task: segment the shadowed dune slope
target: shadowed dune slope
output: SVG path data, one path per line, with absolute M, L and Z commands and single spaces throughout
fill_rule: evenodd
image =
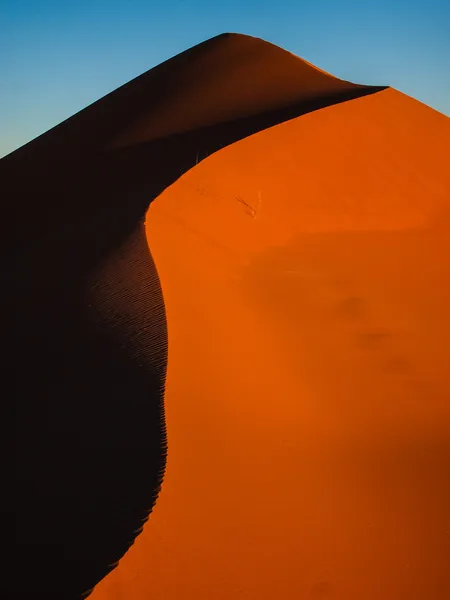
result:
M 145 239 L 144 218 L 150 202 L 205 156 L 263 129 L 321 108 L 378 92 L 381 88 L 357 86 L 333 78 L 268 43 L 243 36 L 225 35 L 201 44 L 130 82 L 0 161 L 0 194 L 3 211 L 2 259 L 4 347 L 11 348 L 12 368 L 4 373 L 14 381 L 16 418 L 16 542 L 14 552 L 19 576 L 2 581 L 5 595 L 24 598 L 45 594 L 45 598 L 78 598 L 107 574 L 132 543 L 152 508 L 164 474 L 166 451 L 163 398 L 167 358 L 167 335 L 164 305 L 158 275 Z
M 169 452 L 164 484 L 150 522 L 114 571 L 95 588 L 91 600 L 169 600 L 230 599 L 443 600 L 450 597 L 450 264 L 450 119 L 390 88 L 376 94 L 311 113 L 256 134 L 227 147 L 189 171 L 155 200 L 147 213 L 147 239 L 159 273 L 167 313 L 169 357 L 165 396 Z

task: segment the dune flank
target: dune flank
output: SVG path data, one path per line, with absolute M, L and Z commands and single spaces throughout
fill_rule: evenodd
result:
M 15 556 L 22 576 L 8 582 L 6 593 L 18 598 L 44 592 L 47 598 L 81 598 L 97 584 L 91 598 L 326 598 L 443 598 L 450 589 L 445 569 L 448 552 L 448 379 L 444 366 L 448 360 L 449 181 L 443 162 L 450 143 L 447 118 L 394 90 L 343 82 L 263 40 L 226 34 L 200 44 L 130 82 L 0 161 L 3 204 L 16 226 L 5 246 L 5 314 L 18 314 L 9 346 L 15 349 L 17 483 Z
M 442 600 L 450 595 L 450 376 L 448 371 L 450 334 L 450 176 L 446 163 L 450 142 L 449 119 L 391 88 L 380 93 L 317 111 L 262 131 L 210 156 L 178 180 L 150 205 L 146 223 L 147 239 L 160 276 L 168 323 L 168 367 L 165 398 L 168 434 L 168 463 L 162 491 L 148 526 L 114 571 L 95 588 L 92 600 L 131 599 L 326 598 L 358 600 Z

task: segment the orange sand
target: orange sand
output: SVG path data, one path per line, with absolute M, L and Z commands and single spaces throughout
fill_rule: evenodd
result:
M 310 113 L 248 137 L 208 157 L 161 194 L 147 213 L 147 239 L 159 274 L 166 306 L 169 338 L 169 356 L 165 399 L 169 450 L 162 492 L 144 530 L 116 568 L 93 590 L 91 600 L 264 600 L 322 598 L 353 600 L 443 600 L 450 597 L 450 175 L 447 163 L 450 147 L 450 121 L 444 116 L 390 88 L 379 93 Z

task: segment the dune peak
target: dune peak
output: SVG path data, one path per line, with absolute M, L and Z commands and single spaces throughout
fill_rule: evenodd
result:
M 290 52 L 260 38 L 237 33 L 224 33 L 192 48 L 192 54 L 188 56 L 189 51 L 174 58 L 171 71 L 171 84 L 162 90 L 158 113 L 158 117 L 149 113 L 139 117 L 114 139 L 112 146 L 128 145 L 233 120 L 250 117 L 270 111 L 279 110 L 314 98 L 331 96 L 352 91 L 368 89 L 369 87 L 341 80 L 325 72 Z M 170 61 L 162 65 L 169 65 Z
M 339 79 L 275 44 L 246 34 L 227 32 L 204 41 L 158 65 L 108 94 L 6 157 L 35 151 L 38 145 L 44 163 L 48 161 L 43 152 L 60 154 L 62 136 L 66 145 L 83 153 L 129 146 L 185 133 L 190 131 L 259 115 L 313 102 L 328 105 L 379 91 L 384 88 L 357 84 Z

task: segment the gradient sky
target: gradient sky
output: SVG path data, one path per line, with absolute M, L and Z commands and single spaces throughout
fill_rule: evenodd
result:
M 229 0 L 225 2 L 201 0 L 76 0 L 3 0 L 0 5 L 0 156 L 7 154 L 153 66 L 198 43 L 223 32 L 244 33 L 262 38 L 281 46 L 338 77 L 359 83 L 390 85 L 450 116 L 450 2 L 446 0 L 327 0 L 303 2 L 299 0 Z

